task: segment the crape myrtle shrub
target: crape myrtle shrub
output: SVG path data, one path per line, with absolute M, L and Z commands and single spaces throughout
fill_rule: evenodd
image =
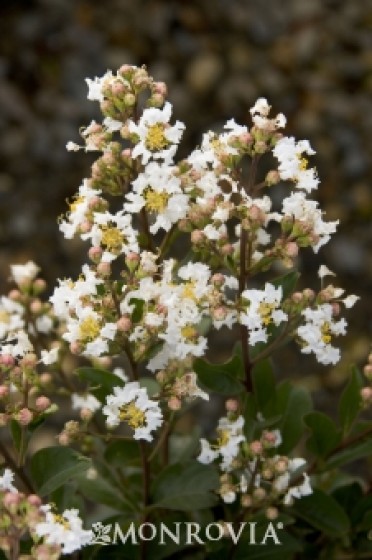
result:
M 6 467 L 1 477 L 1 548 L 6 558 L 55 558 L 78 551 L 86 558 L 107 558 L 108 549 L 95 542 L 95 531 L 107 536 L 104 530 L 115 521 L 122 526 L 196 521 L 203 529 L 213 522 L 221 531 L 219 539 L 157 547 L 147 541 L 111 546 L 111 558 L 176 558 L 182 549 L 189 558 L 247 558 L 275 558 L 347 557 L 355 553 L 367 558 L 372 549 L 369 537 L 371 510 L 368 480 L 350 475 L 344 466 L 369 456 L 372 446 L 371 425 L 364 413 L 372 401 L 372 355 L 362 373 L 354 367 L 339 402 L 337 421 L 314 408 L 308 389 L 285 378 L 278 383 L 273 368 L 273 358 L 291 340 L 306 360 L 310 354 L 323 366 L 335 365 L 341 358 L 337 339 L 346 334 L 345 312 L 359 300 L 333 283 L 335 274 L 322 264 L 317 271 L 316 288 L 299 288 L 298 254 L 307 248 L 317 254 L 335 232 L 339 220 L 327 220 L 314 195 L 321 181 L 309 158 L 315 153 L 309 142 L 285 135 L 285 115 L 271 115 L 267 99 L 259 98 L 250 110 L 251 128 L 228 119 L 221 132 L 205 132 L 199 145 L 184 159 L 175 157 L 186 125 L 173 118 L 166 85 L 153 79 L 144 67 L 124 65 L 117 71 L 88 81 L 88 99 L 97 102 L 104 117 L 80 129 L 81 143 L 68 142 L 67 150 L 91 152 L 98 156 L 58 224 L 65 239 L 80 237 L 88 246 L 87 257 L 77 278 L 61 278 L 49 299 L 42 297 L 47 287 L 35 262 L 11 266 L 12 289 L 1 300 L 1 428 L 11 436 L 11 448 L 0 445 Z M 224 411 L 210 437 L 201 437 L 201 429 L 179 430 L 183 415 L 198 402 L 200 407 L 215 393 L 224 400 Z M 269 521 L 282 530 L 280 545 L 274 537 L 262 547 L 243 538 L 237 543 L 231 537 L 231 526 L 250 521 L 264 534 Z M 34 451 L 30 442 L 37 440 L 39 428 L 61 409 L 68 418 L 61 424 L 57 444 Z M 205 359 L 212 331 L 232 331 L 229 359 L 222 363 Z M 94 503 L 93 529 L 84 528 Z

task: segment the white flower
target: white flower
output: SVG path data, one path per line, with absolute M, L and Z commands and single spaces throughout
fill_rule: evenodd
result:
M 48 351 L 46 350 L 41 350 L 41 359 L 40 361 L 45 365 L 50 365 L 55 363 L 58 361 L 59 347 L 55 347 Z
M 23 265 L 11 265 L 11 271 L 12 277 L 17 285 L 21 285 L 25 283 L 30 283 L 37 275 L 40 269 L 33 261 L 29 261 Z
M 171 163 L 176 152 L 178 144 L 181 138 L 185 125 L 178 121 L 172 126 L 168 125 L 172 112 L 172 105 L 167 101 L 162 109 L 150 107 L 144 110 L 137 124 L 130 120 L 128 127 L 130 132 L 138 137 L 138 141 L 133 149 L 132 154 L 133 159 L 141 155 L 142 164 L 147 164 L 150 159 L 162 159 L 166 163 Z
M 243 434 L 244 418 L 240 415 L 234 422 L 225 417 L 220 418 L 217 430 L 217 434 L 218 436 L 216 446 L 211 447 L 207 440 L 203 439 L 200 440 L 202 448 L 201 452 L 197 458 L 198 461 L 206 464 L 212 462 L 220 456 L 222 461 L 220 466 L 222 470 L 227 471 L 231 470 L 233 461 L 237 456 L 239 452 L 239 444 L 246 440 Z
M 158 403 L 149 399 L 145 388 L 141 388 L 138 382 L 129 382 L 123 387 L 113 387 L 114 394 L 107 396 L 106 401 L 107 402 L 102 411 L 107 417 L 106 423 L 110 427 L 116 427 L 122 422 L 126 422 L 130 427 L 134 429 L 134 439 L 144 439 L 148 441 L 152 441 L 153 437 L 150 433 L 162 425 L 162 413 Z
M 347 324 L 344 318 L 335 322 L 333 319 L 333 310 L 332 305 L 325 303 L 314 309 L 308 308 L 302 311 L 302 315 L 306 318 L 306 323 L 298 328 L 297 332 L 301 340 L 301 352 L 307 354 L 313 352 L 319 362 L 325 365 L 338 363 L 340 356 L 340 351 L 331 345 L 332 338 L 341 334 L 346 334 L 346 328 Z
M 66 145 L 66 150 L 69 151 L 78 151 L 82 148 L 79 145 L 71 141 L 68 141 Z
M 96 199 L 102 191 L 90 188 L 87 179 L 84 180 L 72 202 L 69 204 L 70 208 L 65 220 L 62 220 L 59 225 L 60 230 L 66 239 L 71 239 L 76 233 L 79 227 L 86 218 L 91 200 Z
M 174 175 L 173 169 L 166 165 L 161 165 L 155 162 L 150 162 L 146 167 L 143 173 L 140 173 L 133 182 L 133 190 L 127 194 L 126 198 L 127 202 L 123 204 L 126 211 L 137 214 L 144 207 L 155 219 L 154 223 L 150 225 L 150 232 L 153 234 L 157 233 L 159 229 L 169 230 L 173 224 L 177 222 L 187 214 L 189 197 L 182 192 L 180 179 Z
M 5 296 L 2 296 L 0 300 L 0 339 L 4 339 L 8 334 L 16 330 L 24 329 L 23 328 L 25 324 L 23 318 L 24 310 L 23 306 L 16 302 Z
M 77 342 L 85 346 L 83 355 L 90 357 L 98 357 L 104 354 L 108 351 L 108 342 L 113 340 L 117 331 L 117 327 L 116 323 L 102 323 L 102 317 L 91 307 L 78 304 L 75 309 L 75 313 L 76 317 L 69 317 L 66 326 L 67 331 L 63 334 L 63 338 L 70 343 Z
M 7 467 L 4 471 L 2 476 L 0 476 L 0 490 L 5 491 L 9 491 L 14 493 L 18 493 L 18 492 L 17 488 L 13 485 L 14 478 L 15 476 L 13 472 L 8 468 Z
M 322 279 L 326 276 L 333 275 L 331 276 L 336 276 L 336 274 L 329 269 L 326 265 L 321 265 L 318 270 L 318 277 Z
M 313 491 L 310 483 L 310 479 L 307 473 L 303 473 L 304 481 L 300 484 L 296 486 L 290 488 L 285 495 L 283 501 L 285 505 L 290 505 L 293 503 L 293 499 L 299 499 L 303 496 L 311 495 Z
M 317 253 L 320 247 L 328 242 L 332 234 L 336 231 L 338 221 L 328 222 L 324 222 L 322 218 L 322 211 L 318 207 L 318 202 L 306 199 L 306 195 L 301 192 L 293 192 L 291 195 L 283 200 L 283 212 L 284 216 L 293 216 L 294 219 L 302 223 L 315 234 L 317 240 L 312 246 L 315 253 Z
M 249 330 L 249 341 L 252 346 L 259 342 L 266 342 L 268 337 L 267 327 L 272 323 L 277 326 L 288 318 L 287 314 L 280 309 L 280 305 L 282 300 L 282 289 L 280 286 L 276 288 L 273 284 L 266 283 L 264 290 L 250 289 L 252 290 L 245 290 L 242 294 L 243 300 L 248 300 L 247 311 L 242 313 L 240 319 L 241 323 L 247 326 Z
M 94 413 L 101 408 L 101 404 L 95 396 L 91 394 L 81 395 L 76 393 L 71 394 L 72 404 L 72 409 L 88 409 Z
M 103 251 L 101 262 L 110 262 L 114 260 L 123 253 L 127 254 L 130 252 L 139 252 L 139 247 L 137 241 L 137 233 L 132 226 L 132 215 L 124 213 L 124 210 L 120 210 L 116 214 L 112 214 L 108 211 L 104 212 L 94 212 L 94 223 L 90 232 L 82 234 L 81 237 L 84 241 L 90 239 L 93 246 L 97 247 L 102 245 Z
M 269 119 L 268 116 L 270 112 L 271 107 L 265 98 L 258 98 L 254 106 L 250 110 L 252 120 L 255 126 L 260 129 L 264 129 L 268 131 L 272 131 L 284 127 L 286 123 L 286 119 L 284 115 L 280 113 L 273 119 Z
M 341 300 L 344 304 L 346 308 L 350 308 L 354 306 L 356 302 L 360 299 L 360 297 L 352 294 Z
M 52 545 L 58 545 L 62 547 L 62 554 L 70 554 L 89 544 L 93 536 L 92 530 L 84 530 L 82 526 L 82 520 L 80 519 L 78 510 L 74 509 L 65 510 L 61 515 L 52 513 L 50 504 L 40 507 L 45 514 L 46 520 L 37 524 L 35 528 L 35 532 L 39 537 L 43 537 L 46 543 Z
M 274 156 L 278 159 L 279 163 L 278 171 L 282 180 L 291 180 L 295 182 L 297 188 L 306 190 L 308 193 L 318 187 L 319 181 L 315 168 L 308 168 L 308 161 L 303 154 L 312 155 L 315 153 L 307 140 L 301 140 L 296 143 L 294 137 L 282 137 L 276 144 L 273 150 Z
M 97 101 L 101 102 L 104 100 L 104 96 L 102 92 L 103 86 L 110 81 L 113 77 L 112 73 L 113 72 L 109 71 L 101 77 L 95 77 L 94 80 L 87 78 L 85 80 L 88 86 L 88 94 L 87 96 L 88 100 Z

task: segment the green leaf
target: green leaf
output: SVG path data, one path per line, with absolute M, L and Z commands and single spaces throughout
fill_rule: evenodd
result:
M 137 441 L 131 440 L 118 440 L 114 441 L 107 445 L 104 455 L 106 461 L 112 466 L 117 467 L 115 466 L 121 467 L 138 462 L 139 458 L 139 446 Z
M 306 425 L 313 431 L 307 441 L 307 448 L 317 456 L 324 457 L 334 449 L 334 448 L 340 442 L 341 436 L 334 423 L 328 416 L 320 412 L 313 412 L 305 416 L 304 420 Z
M 79 491 L 87 498 L 97 504 L 105 505 L 119 511 L 123 510 L 126 511 L 131 510 L 132 512 L 134 508 L 130 502 L 125 499 L 118 490 L 112 487 L 106 480 L 101 477 L 91 480 L 84 476 L 79 476 L 77 479 Z
M 237 378 L 238 377 L 242 367 L 241 362 L 238 356 L 234 356 L 230 361 L 223 364 L 212 364 L 200 358 L 197 358 L 194 363 L 194 371 L 197 373 L 200 384 L 205 390 L 212 391 L 224 395 L 235 395 L 241 393 L 243 390 L 243 386 Z
M 13 418 L 10 422 L 10 429 L 14 446 L 15 448 L 18 452 L 20 451 L 22 436 L 22 429 L 21 425 L 15 420 Z
M 217 496 L 212 492 L 218 488 L 219 483 L 219 479 L 216 469 L 210 465 L 205 465 L 194 461 L 185 463 L 176 463 L 171 465 L 164 469 L 156 480 L 153 487 L 153 495 L 154 507 L 174 510 L 191 511 L 212 507 L 217 503 Z
M 334 454 L 327 462 L 325 466 L 326 470 L 332 469 L 365 457 L 369 457 L 372 453 L 372 437 L 366 440 L 354 445 L 355 446 L 348 447 L 338 453 Z
M 361 404 L 360 391 L 363 384 L 361 375 L 358 369 L 354 367 L 350 378 L 340 398 L 339 407 L 339 415 L 344 434 L 348 433 L 353 423 L 361 409 Z
M 89 391 L 94 394 L 101 403 L 105 403 L 107 396 L 112 393 L 115 386 L 124 386 L 124 381 L 114 374 L 109 371 L 102 369 L 90 367 L 81 367 L 75 370 L 79 378 L 90 383 Z
M 350 530 L 350 521 L 345 511 L 334 498 L 318 489 L 314 489 L 312 494 L 295 501 L 292 507 L 292 511 L 311 525 L 325 534 L 332 537 L 344 537 L 346 533 Z
M 310 394 L 305 388 L 299 387 L 290 387 L 289 384 L 282 384 L 278 391 L 278 410 L 283 413 L 283 417 L 278 427 L 281 433 L 283 441 L 278 450 L 281 454 L 287 454 L 293 449 L 300 439 L 304 430 L 303 418 L 312 408 L 312 402 Z
M 44 496 L 52 492 L 64 484 L 71 479 L 87 470 L 91 465 L 91 460 L 78 453 L 71 448 L 55 446 L 42 449 L 36 452 L 31 459 L 31 475 L 40 496 Z
M 151 398 L 156 395 L 159 394 L 160 390 L 160 386 L 158 382 L 153 378 L 149 377 L 142 377 L 139 381 L 141 387 L 145 388 L 147 391 L 149 397 Z
M 270 416 L 276 413 L 276 383 L 271 362 L 269 359 L 264 359 L 255 365 L 252 371 L 253 392 L 256 400 L 257 408 L 265 417 Z
M 295 270 L 294 270 L 273 280 L 271 283 L 276 287 L 282 286 L 283 295 L 283 299 L 288 298 L 294 291 L 298 281 L 300 274 Z
M 143 314 L 143 310 L 145 302 L 145 301 L 140 299 L 134 298 L 133 298 L 129 301 L 130 305 L 134 305 L 134 309 L 132 313 L 131 318 L 132 322 L 136 323 L 140 321 L 142 318 Z

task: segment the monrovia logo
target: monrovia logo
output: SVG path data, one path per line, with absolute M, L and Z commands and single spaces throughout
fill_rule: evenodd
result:
M 156 541 L 160 545 L 165 545 L 171 541 L 177 544 L 184 544 L 188 545 L 199 544 L 203 545 L 208 541 L 217 541 L 223 538 L 230 538 L 236 545 L 243 536 L 249 545 L 264 545 L 268 544 L 281 545 L 277 530 L 283 529 L 283 524 L 279 522 L 275 524 L 269 522 L 264 532 L 260 531 L 260 537 L 257 533 L 257 522 L 240 522 L 236 528 L 232 522 L 218 523 L 211 523 L 203 527 L 199 524 L 194 522 L 173 522 L 171 528 L 163 523 L 156 525 L 149 522 L 137 525 L 133 522 L 124 530 L 119 523 L 103 525 L 100 521 L 92 525 L 93 536 L 90 544 L 111 545 L 130 543 L 136 546 L 141 541 Z

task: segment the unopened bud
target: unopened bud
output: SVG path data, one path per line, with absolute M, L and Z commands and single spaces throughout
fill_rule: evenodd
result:
M 38 411 L 42 412 L 49 408 L 51 404 L 51 402 L 49 398 L 45 396 L 42 395 L 38 397 L 35 402 L 35 407 Z
M 98 247 L 94 246 L 89 249 L 88 254 L 89 258 L 96 264 L 98 264 L 100 261 L 102 257 L 103 252 L 101 248 L 102 247 Z
M 26 426 L 30 424 L 33 418 L 33 413 L 27 408 L 23 408 L 17 413 L 17 417 L 16 417 L 18 421 L 22 426 Z
M 132 322 L 130 318 L 126 316 L 122 316 L 117 322 L 117 327 L 119 331 L 123 332 L 127 332 L 131 329 L 132 325 Z
M 180 409 L 182 404 L 180 399 L 174 396 L 175 397 L 171 397 L 168 401 L 168 406 L 171 410 L 176 411 Z
M 238 400 L 234 399 L 231 398 L 226 401 L 225 406 L 227 412 L 237 412 L 239 409 L 239 404 Z

